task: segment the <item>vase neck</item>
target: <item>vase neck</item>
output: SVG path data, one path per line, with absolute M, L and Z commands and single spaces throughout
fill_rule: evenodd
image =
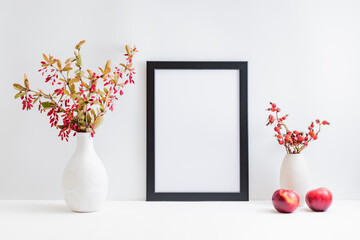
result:
M 77 150 L 86 151 L 92 151 L 94 150 L 93 143 L 93 138 L 91 137 L 91 133 L 77 133 Z

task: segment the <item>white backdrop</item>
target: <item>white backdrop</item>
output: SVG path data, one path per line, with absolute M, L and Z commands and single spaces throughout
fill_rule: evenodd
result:
M 22 81 L 23 73 L 27 73 L 32 85 L 40 87 L 43 83 L 37 71 L 42 52 L 50 53 L 63 59 L 71 55 L 75 44 L 84 38 L 88 41 L 83 47 L 83 59 L 85 67 L 92 68 L 104 65 L 107 59 L 119 61 L 125 43 L 136 44 L 140 51 L 135 60 L 137 69 L 136 84 L 126 89 L 114 112 L 107 115 L 103 125 L 96 133 L 95 148 L 107 167 L 110 183 L 108 200 L 145 200 L 146 149 L 145 142 L 145 99 L 146 79 L 145 72 L 146 60 L 168 60 L 249 61 L 249 131 L 250 199 L 270 199 L 274 190 L 278 188 L 279 169 L 285 150 L 278 145 L 273 137 L 273 129 L 265 127 L 267 114 L 264 110 L 270 100 L 279 104 L 281 108 L 291 114 L 288 121 L 291 128 L 305 129 L 312 119 L 323 118 L 333 123 L 322 131 L 317 142 L 311 143 L 310 148 L 304 151 L 310 167 L 313 187 L 324 186 L 332 190 L 336 199 L 360 199 L 359 119 L 360 115 L 360 2 L 347 0 L 299 0 L 295 1 L 283 0 L 185 1 L 146 1 L 91 0 L 81 1 L 12 1 L 3 2 L 0 11 L 1 34 L 0 43 L 0 66 L 1 70 L 0 99 L 2 104 L 0 122 L 0 199 L 62 199 L 60 187 L 62 172 L 74 149 L 75 140 L 65 143 L 61 142 L 55 129 L 50 129 L 46 116 L 35 111 L 27 112 L 21 111 L 21 103 L 12 99 L 15 93 L 10 84 L 15 81 Z

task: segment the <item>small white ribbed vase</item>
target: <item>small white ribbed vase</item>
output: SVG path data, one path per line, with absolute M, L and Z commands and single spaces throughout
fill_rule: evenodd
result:
M 108 187 L 108 177 L 104 166 L 101 160 L 96 153 L 93 146 L 93 139 L 90 133 L 77 133 L 77 144 L 75 152 L 65 168 L 63 176 L 62 187 L 63 193 L 66 203 L 71 210 L 77 212 L 91 212 L 99 210 L 106 199 Z
M 302 154 L 286 154 L 283 160 L 280 173 L 280 186 L 282 189 L 293 190 L 299 195 L 300 201 L 299 207 L 303 206 L 305 202 L 305 198 L 306 194 L 309 189 L 309 179 L 308 166 L 306 161 Z

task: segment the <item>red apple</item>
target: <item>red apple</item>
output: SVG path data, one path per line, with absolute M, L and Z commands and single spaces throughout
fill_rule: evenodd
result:
M 332 196 L 331 192 L 327 189 L 322 187 L 323 188 L 319 188 L 312 190 L 310 190 L 306 195 L 306 202 L 309 208 L 315 211 L 319 212 L 324 211 L 328 209 L 332 202 Z
M 276 191 L 275 191 L 272 197 L 272 201 L 273 205 L 278 212 L 283 213 L 291 213 L 297 209 L 299 205 L 299 197 L 297 193 L 291 190 L 280 189 Z

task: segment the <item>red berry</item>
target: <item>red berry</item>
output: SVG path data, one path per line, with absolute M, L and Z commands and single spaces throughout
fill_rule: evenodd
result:
M 271 108 L 271 111 L 274 112 L 277 110 L 275 108 Z
M 326 121 L 323 121 L 322 124 L 324 125 L 328 125 L 330 124 Z
M 313 139 L 316 140 L 317 140 L 318 136 L 316 135 L 314 135 Z
M 271 104 L 272 108 L 276 108 L 276 104 L 274 103 Z
M 280 129 L 277 127 L 276 127 L 273 129 L 277 132 L 280 132 Z
M 283 145 L 284 143 L 283 139 L 282 141 L 281 139 L 279 142 L 280 145 Z
M 278 122 L 277 127 L 281 129 L 281 124 L 279 123 Z
M 283 137 L 279 134 L 278 136 L 277 134 L 277 138 L 280 139 Z
M 305 142 L 304 145 L 307 146 L 308 146 L 308 142 Z
M 291 135 L 293 133 L 290 131 L 286 133 L 289 135 Z
M 279 112 L 282 110 L 280 108 L 276 108 L 276 111 Z
M 315 122 L 318 124 L 320 124 L 320 120 L 318 119 L 317 118 Z
M 299 132 L 295 130 L 293 133 L 296 135 L 300 134 L 299 133 Z

